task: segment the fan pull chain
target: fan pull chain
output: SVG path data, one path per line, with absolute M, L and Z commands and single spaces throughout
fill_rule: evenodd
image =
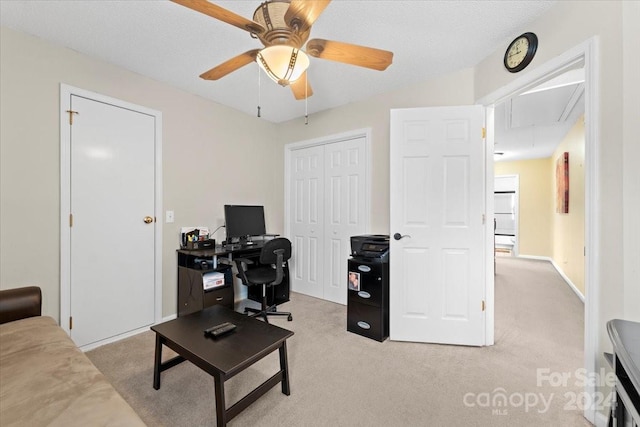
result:
M 261 99 L 261 86 L 260 71 L 261 71 L 259 67 L 257 67 L 258 73 L 258 98 L 257 113 L 257 117 L 260 118 L 261 116 L 261 105 L 260 107 Z
M 308 84 L 307 73 L 305 73 L 305 125 L 308 125 Z

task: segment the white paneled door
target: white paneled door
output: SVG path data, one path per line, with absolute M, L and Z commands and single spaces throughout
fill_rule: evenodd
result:
M 350 253 L 350 236 L 366 233 L 366 220 L 367 158 L 365 137 L 357 137 L 339 141 L 292 150 L 289 168 L 290 181 L 289 226 L 294 252 L 291 263 L 291 290 L 342 304 L 347 303 L 347 263 Z
M 68 229 L 70 234 L 70 274 L 69 304 L 72 321 L 70 335 L 78 346 L 84 346 L 153 324 L 155 295 L 154 232 L 155 224 L 155 117 L 144 113 L 79 96 L 71 95 L 70 107 L 74 112 L 70 138 L 70 210 L 73 219 Z
M 484 183 L 485 179 L 483 130 L 484 112 L 482 106 L 467 106 L 391 110 L 390 168 L 390 228 L 391 236 L 390 259 L 390 336 L 392 340 L 471 345 L 484 345 L 485 241 Z
M 363 234 L 366 230 L 365 224 L 366 158 L 364 137 L 354 139 L 325 145 L 325 255 L 324 299 L 343 304 L 347 304 L 347 262 L 350 255 L 350 236 Z
M 290 263 L 290 285 L 292 290 L 315 297 L 324 298 L 324 273 L 323 269 L 324 249 L 324 146 L 320 145 L 297 150 L 291 152 L 290 177 L 290 229 L 293 253 Z

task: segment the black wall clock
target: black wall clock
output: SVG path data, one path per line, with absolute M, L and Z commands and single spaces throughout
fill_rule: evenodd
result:
M 532 60 L 536 52 L 538 44 L 538 38 L 534 33 L 528 32 L 519 36 L 512 41 L 506 50 L 503 61 L 505 66 L 508 71 L 514 73 L 523 70 Z

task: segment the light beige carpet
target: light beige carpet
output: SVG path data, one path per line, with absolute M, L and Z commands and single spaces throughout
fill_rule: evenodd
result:
M 579 408 L 572 407 L 572 398 L 583 391 L 575 372 L 583 366 L 583 305 L 548 262 L 499 257 L 497 261 L 495 323 L 495 345 L 481 348 L 387 341 L 380 343 L 346 331 L 346 307 L 295 293 L 280 309 L 293 312 L 294 320 L 275 319 L 271 322 L 296 333 L 288 342 L 291 396 L 284 396 L 278 385 L 230 422 L 231 426 L 588 426 Z M 153 332 L 146 333 L 92 350 L 87 354 L 149 426 L 215 426 L 214 379 L 186 361 L 162 374 L 162 388 L 157 391 L 152 388 L 154 341 Z M 227 407 L 278 370 L 277 352 L 227 382 Z M 565 386 L 557 386 L 546 380 L 562 374 L 570 376 Z

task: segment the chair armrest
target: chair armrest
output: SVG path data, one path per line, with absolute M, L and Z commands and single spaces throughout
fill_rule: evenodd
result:
M 40 287 L 32 286 L 4 290 L 0 291 L 0 324 L 29 317 L 40 316 L 41 312 L 42 296 Z
M 245 286 L 249 286 L 250 285 L 247 278 L 245 273 L 247 269 L 247 265 L 255 263 L 251 260 L 244 258 L 234 258 L 234 261 L 236 265 L 238 273 L 238 277 L 240 278 L 242 282 Z

